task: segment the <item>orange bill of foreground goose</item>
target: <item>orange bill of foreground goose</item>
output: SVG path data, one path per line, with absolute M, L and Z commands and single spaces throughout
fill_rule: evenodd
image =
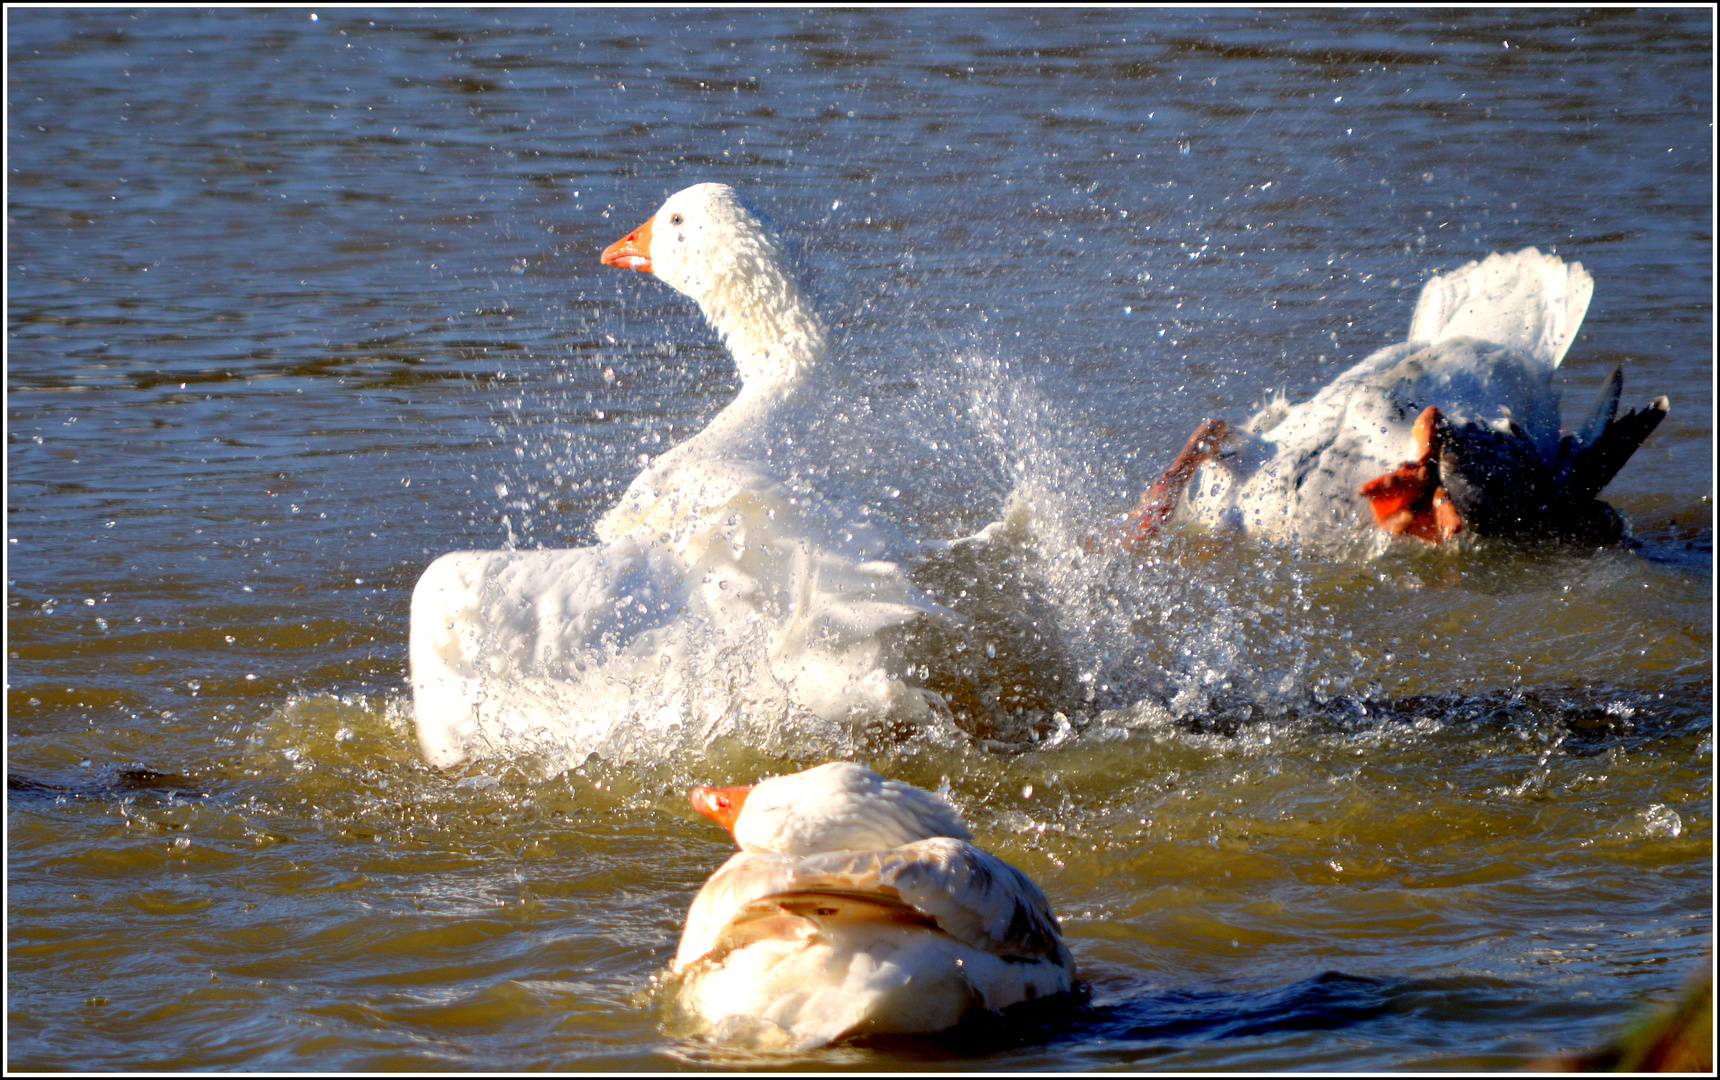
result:
M 690 794 L 690 802 L 695 810 L 716 821 L 726 829 L 732 830 L 752 787 L 748 785 L 728 788 L 696 787 Z
M 754 1049 L 806 1050 L 858 1035 L 930 1034 L 953 1026 L 977 1011 L 996 1012 L 1028 1001 L 1057 998 L 1074 988 L 1073 964 L 1047 900 L 1027 874 L 971 844 L 969 831 L 954 808 L 936 795 L 847 762 L 835 762 L 747 787 L 694 789 L 692 807 L 726 826 L 741 849 L 711 876 L 692 903 L 672 971 L 679 980 L 677 1003 L 717 1041 Z

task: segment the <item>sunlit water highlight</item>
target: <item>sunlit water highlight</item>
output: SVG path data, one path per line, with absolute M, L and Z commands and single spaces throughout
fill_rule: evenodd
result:
M 1090 994 L 1073 1008 L 950 1035 L 834 1048 L 791 1063 L 831 1068 L 1497 1068 L 1597 1041 L 1641 1003 L 1668 998 L 1708 955 L 1712 903 L 1711 26 L 1691 13 L 1111 14 L 444 13 L 9 12 L 8 1064 L 15 1068 L 662 1068 L 775 1065 L 703 1043 L 657 990 L 689 899 L 730 843 L 687 811 L 684 790 L 849 755 L 953 798 L 985 846 L 1033 874 L 1057 908 Z M 407 597 L 426 564 L 447 549 L 579 545 L 646 460 L 700 428 L 735 392 L 732 369 L 686 302 L 655 282 L 596 266 L 595 252 L 694 179 L 740 185 L 802 244 L 853 371 L 806 478 L 852 486 L 917 539 L 963 536 L 1016 509 L 1020 542 L 991 562 L 930 561 L 915 580 L 974 621 L 926 679 L 968 714 L 967 732 L 853 731 L 762 708 L 573 763 L 548 753 L 434 772 L 415 753 L 404 684 Z M 1627 401 L 1669 394 L 1674 412 L 1608 491 L 1642 546 L 1604 551 L 1500 543 L 1363 558 L 1184 534 L 1135 559 L 1082 543 L 1134 499 L 1203 415 L 1239 417 L 1280 387 L 1299 399 L 1404 330 L 1421 280 L 1480 255 L 1533 243 L 1584 262 L 1598 289 L 1564 372 L 1568 423 L 1612 365 L 1625 366 Z

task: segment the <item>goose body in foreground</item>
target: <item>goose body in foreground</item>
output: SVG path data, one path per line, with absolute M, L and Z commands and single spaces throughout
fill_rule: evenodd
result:
M 827 472 L 813 484 L 797 458 L 812 407 L 838 399 L 824 327 L 771 229 L 725 184 L 701 184 L 672 195 L 648 222 L 603 252 L 604 264 L 650 272 L 695 301 L 733 354 L 743 388 L 704 430 L 650 462 L 596 526 L 596 544 L 578 549 L 456 552 L 440 557 L 424 572 L 413 594 L 409 648 L 416 732 L 426 760 L 441 767 L 475 757 L 540 752 L 578 762 L 591 752 L 624 753 L 655 738 L 718 735 L 737 713 L 921 725 L 948 714 L 940 697 L 905 680 L 885 638 L 898 626 L 947 614 L 908 579 L 901 562 L 918 549 L 862 499 L 847 497 Z
M 761 1048 L 807 1049 L 857 1035 L 930 1033 L 948 1029 L 976 1010 L 991 1011 L 1068 992 L 1074 986 L 1073 963 L 1045 896 L 1025 873 L 969 843 L 970 834 L 952 806 L 930 793 L 839 761 L 746 788 L 698 788 L 691 794 L 694 807 L 729 828 L 741 850 L 713 874 L 693 901 L 672 970 L 681 980 L 678 1002 L 721 1040 Z
M 1406 341 L 1371 354 L 1301 405 L 1275 400 L 1238 428 L 1213 419 L 1201 424 L 1180 456 L 1143 498 L 1133 529 L 1143 539 L 1175 516 L 1277 540 L 1330 541 L 1385 533 L 1440 543 L 1456 535 L 1556 535 L 1601 542 L 1617 541 L 1625 531 L 1622 519 L 1596 496 L 1667 413 L 1666 397 L 1619 416 L 1622 371 L 1611 373 L 1587 422 L 1576 432 L 1562 433 L 1554 374 L 1579 329 L 1592 295 L 1593 281 L 1582 267 L 1531 248 L 1495 255 L 1431 279 L 1423 288 Z

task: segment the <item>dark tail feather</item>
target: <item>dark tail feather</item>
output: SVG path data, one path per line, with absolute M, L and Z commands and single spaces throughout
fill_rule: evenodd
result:
M 1549 507 L 1579 508 L 1596 498 L 1667 414 L 1670 404 L 1666 396 L 1658 397 L 1645 408 L 1630 410 L 1622 416 L 1615 415 L 1622 386 L 1622 370 L 1616 369 L 1602 389 L 1595 413 L 1579 434 L 1565 437 L 1561 444 L 1556 465 L 1553 490 L 1548 502 Z
M 1594 444 L 1609 424 L 1615 419 L 1622 394 L 1622 368 L 1616 366 L 1603 384 L 1589 418 L 1578 431 L 1567 434 L 1562 438 L 1552 468 L 1552 491 L 1559 491 L 1569 482 L 1575 462 L 1582 450 Z

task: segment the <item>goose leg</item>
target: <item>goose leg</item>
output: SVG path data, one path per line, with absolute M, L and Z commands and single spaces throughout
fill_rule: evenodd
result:
M 1225 421 L 1209 417 L 1197 427 L 1175 459 L 1143 495 L 1127 531 L 1125 542 L 1132 546 L 1154 537 L 1175 512 L 1180 502 L 1183 491 L 1196 470 L 1205 462 L 1219 453 L 1230 430 Z

